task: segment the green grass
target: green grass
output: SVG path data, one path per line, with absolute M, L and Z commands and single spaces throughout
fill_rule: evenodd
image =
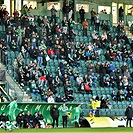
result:
M 12 131 L 12 132 L 16 133 L 14 132 L 19 133 L 109 133 L 107 132 L 112 133 L 127 133 L 131 132 L 129 133 L 133 132 L 133 128 L 123 128 L 119 127 L 121 128 L 66 128 L 62 129 L 64 128 L 52 129 L 16 129 Z M 9 132 L 8 130 L 6 131 L 2 129 L 0 129 L 0 133 L 4 133 Z

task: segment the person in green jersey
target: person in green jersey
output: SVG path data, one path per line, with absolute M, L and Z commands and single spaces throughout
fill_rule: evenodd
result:
M 18 26 L 17 31 L 16 29 L 17 33 L 17 45 L 21 46 L 22 42 L 22 38 L 23 30 L 22 31 L 21 26 Z
M 64 129 L 65 125 L 65 123 L 67 128 L 68 116 L 67 114 L 68 108 L 65 103 L 62 105 L 61 112 L 62 110 L 62 117 L 63 123 L 62 121 L 63 127 Z
M 74 119 L 72 122 L 72 123 L 77 122 L 77 123 L 80 128 L 80 124 L 79 121 L 80 115 L 82 111 L 81 108 L 81 104 L 78 104 L 80 105 L 76 105 L 78 106 L 73 109 Z
M 8 105 L 9 109 L 8 116 L 10 123 L 10 127 L 9 131 L 13 131 L 11 130 L 15 127 L 16 121 L 15 111 L 18 110 L 19 110 L 23 111 L 17 107 L 17 102 L 18 98 L 16 97 L 14 97 L 14 101 L 13 101 Z

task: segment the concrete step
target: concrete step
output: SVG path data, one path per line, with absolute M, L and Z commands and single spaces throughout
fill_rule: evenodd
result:
M 30 100 L 30 97 L 25 98 L 24 96 L 23 101 L 24 102 L 33 102 L 31 98 Z
M 32 99 L 28 99 L 24 98 L 23 101 L 24 102 L 33 102 Z

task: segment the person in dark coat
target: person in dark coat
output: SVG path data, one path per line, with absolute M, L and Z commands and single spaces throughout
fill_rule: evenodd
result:
M 69 19 L 69 14 L 70 8 L 67 2 L 63 7 L 62 12 L 63 10 L 63 16 L 66 17 L 67 22 Z
M 0 115 L 0 121 L 2 122 L 1 127 L 3 126 L 3 127 L 6 131 L 7 125 L 6 127 L 6 123 L 8 120 L 8 116 L 6 116 L 4 112 Z
M 54 6 L 52 6 L 51 13 L 51 22 L 53 22 L 53 19 L 56 24 L 56 15 L 57 11 Z
M 133 110 L 131 105 L 127 105 L 129 106 L 127 107 L 125 112 L 125 116 L 127 116 L 126 127 L 128 127 L 128 122 L 130 127 L 131 127 L 131 123 L 133 114 Z
M 22 114 L 23 113 L 19 113 L 17 117 L 16 116 L 17 126 L 21 128 L 22 128 L 24 123 L 24 118 Z
M 29 110 L 25 116 L 26 126 L 26 128 L 31 128 L 35 127 L 35 123 L 34 120 L 35 120 L 33 116 L 30 112 Z
M 51 110 L 50 109 L 50 114 L 53 120 L 52 126 L 53 126 L 54 129 L 55 122 L 56 120 L 56 127 L 58 127 L 58 121 L 59 115 L 59 111 L 56 105 L 55 104 Z
M 123 10 L 122 5 L 119 9 L 119 22 L 122 22 L 123 21 L 124 13 L 124 8 Z
M 85 17 L 84 18 L 85 12 L 84 8 L 83 10 L 83 5 L 79 11 L 81 22 L 82 23 L 84 21 Z

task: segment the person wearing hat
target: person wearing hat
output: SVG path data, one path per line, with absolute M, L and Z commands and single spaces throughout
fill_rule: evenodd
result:
M 131 127 L 131 123 L 133 114 L 133 110 L 131 105 L 130 103 L 126 109 L 125 114 L 126 118 L 127 116 L 126 127 L 128 127 L 128 122 L 130 127 Z

